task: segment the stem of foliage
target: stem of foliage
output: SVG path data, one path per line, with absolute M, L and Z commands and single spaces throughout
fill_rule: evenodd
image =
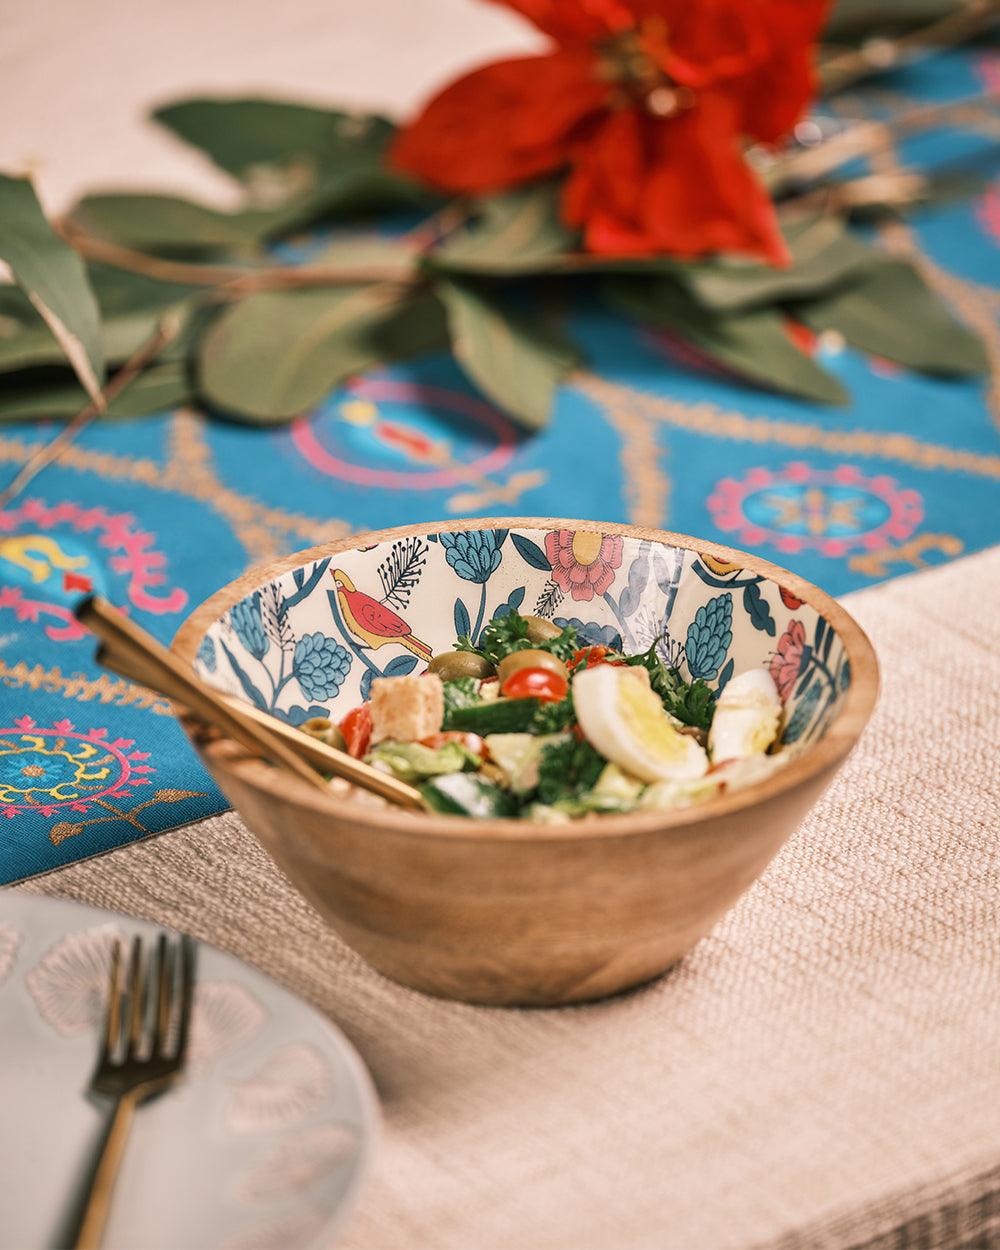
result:
M 928 192 L 930 185 L 928 178 L 922 174 L 910 171 L 901 171 L 896 174 L 874 174 L 819 187 L 800 195 L 784 198 L 780 204 L 783 212 L 789 209 L 828 212 L 842 212 L 874 207 L 899 208 L 919 202 Z
M 822 63 L 819 69 L 821 89 L 824 94 L 834 93 L 866 77 L 906 63 L 930 52 L 962 43 L 987 29 L 1000 13 L 1000 0 L 974 0 L 960 9 L 897 38 L 869 38 L 860 47 L 836 54 Z
M 261 291 L 323 286 L 356 285 L 386 281 L 406 282 L 416 280 L 414 268 L 397 266 L 277 266 L 255 267 L 205 264 L 161 258 L 128 248 L 91 234 L 68 219 L 59 224 L 63 235 L 76 251 L 85 258 L 162 281 L 217 288 L 224 298 L 236 298 Z
M 918 106 L 885 120 L 860 122 L 813 147 L 780 157 L 769 167 L 761 171 L 764 181 L 772 195 L 792 184 L 812 181 L 833 172 L 837 168 L 851 160 L 870 155 L 891 146 L 900 134 L 925 130 L 945 124 L 952 116 L 961 114 L 973 104 L 997 104 L 998 96 L 990 94 L 964 97 L 958 100 Z
M 55 461 L 66 447 L 140 375 L 177 336 L 183 324 L 181 317 L 176 312 L 168 312 L 161 318 L 154 333 L 140 346 L 107 383 L 100 394 L 100 403 L 92 400 L 64 426 L 52 440 L 36 449 L 9 484 L 0 493 L 0 508 L 5 508 L 42 470 Z
M 354 286 L 377 282 L 415 285 L 421 280 L 416 265 L 346 265 L 246 266 L 207 264 L 156 257 L 91 234 L 69 217 L 58 223 L 61 233 L 77 252 L 86 258 L 162 281 L 216 288 L 221 299 L 234 299 L 262 291 L 339 286 Z M 471 213 L 469 207 L 461 201 L 450 203 L 402 237 L 401 242 L 413 244 L 415 260 L 465 223 Z

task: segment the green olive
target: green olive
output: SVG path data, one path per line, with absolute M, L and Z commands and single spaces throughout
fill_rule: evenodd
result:
M 568 672 L 565 664 L 557 657 L 548 651 L 532 649 L 525 649 L 510 653 L 498 665 L 498 676 L 502 686 L 515 672 L 529 668 L 540 668 L 554 673 L 568 681 Z
M 464 678 L 482 679 L 493 675 L 494 671 L 493 667 L 486 659 L 472 652 L 452 651 L 434 656 L 429 663 L 427 671 L 438 675 L 443 682 Z
M 563 631 L 552 622 L 541 617 L 535 616 L 525 616 L 523 619 L 527 627 L 527 638 L 533 643 L 538 644 L 559 636 Z
M 300 727 L 303 732 L 339 750 L 346 750 L 346 743 L 343 735 L 337 725 L 325 717 L 316 717 L 305 721 Z

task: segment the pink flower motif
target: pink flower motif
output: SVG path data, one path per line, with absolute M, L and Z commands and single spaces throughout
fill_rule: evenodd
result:
M 980 223 L 996 242 L 1000 243 L 1000 183 L 994 182 L 978 202 L 976 209 L 976 213 Z
M 590 601 L 596 596 L 603 595 L 612 584 L 616 570 L 621 566 L 623 555 L 623 541 L 619 535 L 604 535 L 599 532 L 559 530 L 549 532 L 545 539 L 546 553 L 552 566 L 552 576 L 558 587 L 577 601 Z
M 769 663 L 769 672 L 777 687 L 782 701 L 786 703 L 792 692 L 799 673 L 805 645 L 805 628 L 800 620 L 793 619 L 779 641 L 777 650 Z

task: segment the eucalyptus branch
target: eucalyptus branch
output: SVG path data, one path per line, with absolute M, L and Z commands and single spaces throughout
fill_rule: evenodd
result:
M 914 107 L 892 118 L 860 122 L 809 149 L 798 151 L 780 157 L 761 173 L 770 192 L 774 195 L 791 184 L 816 180 L 851 160 L 871 155 L 892 146 L 901 133 L 916 132 L 945 124 L 966 111 L 971 105 L 987 103 L 996 105 L 1000 99 L 997 95 L 978 95 L 957 100 Z
M 352 286 L 375 282 L 407 282 L 416 280 L 415 268 L 396 265 L 237 266 L 172 260 L 149 255 L 91 234 L 68 218 L 59 223 L 60 232 L 76 251 L 85 258 L 162 281 L 215 288 L 234 298 L 261 291 L 345 285 Z
M 91 233 L 69 216 L 56 223 L 65 240 L 84 258 L 162 281 L 214 288 L 222 298 L 236 298 L 263 291 L 389 283 L 417 285 L 421 279 L 417 265 L 384 264 L 344 265 L 242 265 L 208 264 L 163 258 L 130 248 Z M 414 244 L 414 262 L 466 223 L 473 211 L 464 201 L 453 201 L 401 237 L 401 242 Z
M 162 352 L 179 334 L 183 325 L 183 318 L 176 311 L 168 311 L 161 318 L 151 336 L 143 342 L 106 384 L 97 400 L 92 400 L 64 426 L 54 438 L 34 451 L 13 479 L 0 493 L 0 509 L 4 508 L 47 466 L 55 461 L 66 447 L 126 389 Z
M 908 63 L 932 52 L 963 43 L 988 28 L 1000 15 L 1000 0 L 974 0 L 956 11 L 896 38 L 873 37 L 864 41 L 860 47 L 838 53 L 824 61 L 819 68 L 821 90 L 825 93 L 833 93 L 871 75 Z
M 893 174 L 879 173 L 824 185 L 799 195 L 785 198 L 781 202 L 782 209 L 831 211 L 838 212 L 881 206 L 888 208 L 908 206 L 919 202 L 926 197 L 931 188 L 931 180 L 923 174 L 913 171 L 902 170 Z

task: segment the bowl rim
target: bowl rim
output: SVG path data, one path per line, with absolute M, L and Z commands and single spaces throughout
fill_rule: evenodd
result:
M 364 531 L 308 548 L 254 567 L 216 591 L 191 612 L 177 630 L 170 649 L 191 665 L 207 629 L 235 604 L 261 586 L 309 562 L 349 552 L 365 545 L 416 536 L 488 529 L 588 530 L 673 546 L 705 554 L 764 576 L 818 611 L 837 632 L 846 650 L 852 677 L 842 704 L 821 739 L 783 768 L 750 785 L 689 807 L 619 814 L 561 824 L 546 824 L 520 818 L 486 819 L 409 811 L 394 807 L 369 806 L 331 793 L 328 798 L 292 774 L 281 778 L 285 797 L 322 815 L 343 817 L 345 804 L 354 823 L 399 834 L 479 841 L 487 837 L 503 840 L 568 840 L 648 834 L 655 831 L 697 825 L 748 808 L 787 792 L 839 764 L 854 747 L 878 700 L 880 681 L 877 654 L 863 629 L 834 598 L 802 577 L 751 553 L 680 533 L 624 523 L 545 517 L 473 517 Z M 241 781 L 259 792 L 273 793 L 274 769 L 226 738 L 198 744 L 198 750 L 224 771 L 235 772 Z M 193 721 L 182 715 L 179 719 L 191 739 Z

